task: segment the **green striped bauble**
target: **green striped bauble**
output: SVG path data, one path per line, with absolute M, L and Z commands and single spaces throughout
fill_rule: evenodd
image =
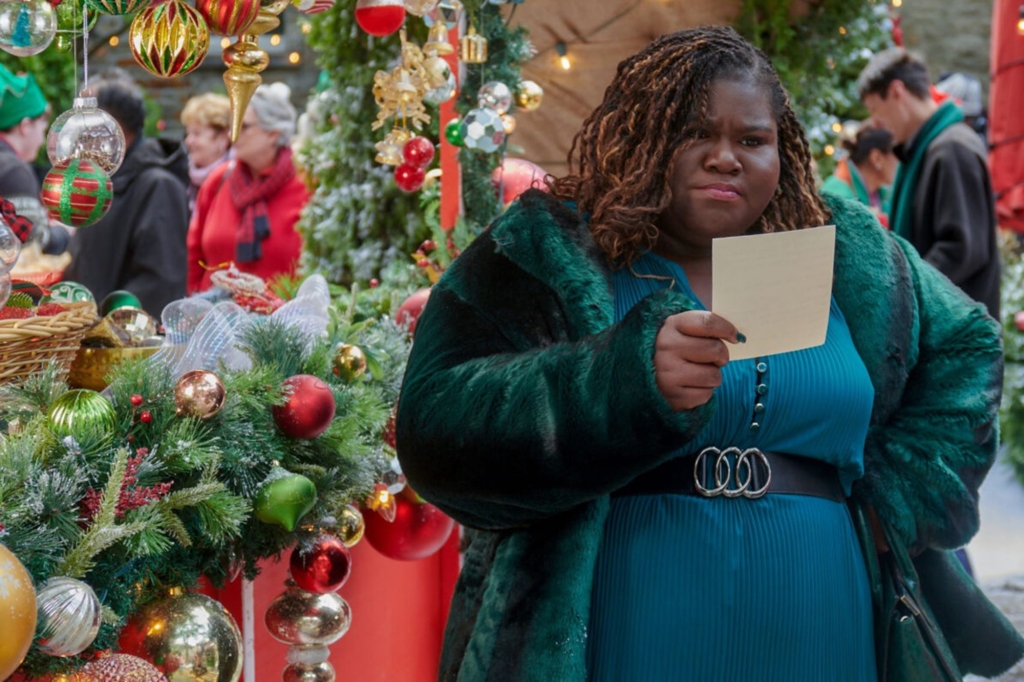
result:
M 92 9 L 98 12 L 113 15 L 124 15 L 134 13 L 146 5 L 151 0 L 84 0 L 91 10 Z
M 47 415 L 51 431 L 60 439 L 71 437 L 80 442 L 103 442 L 112 437 L 117 429 L 117 414 L 112 404 L 98 392 L 87 389 L 74 389 L 64 393 L 51 403 Z
M 149 6 L 134 17 L 129 30 L 129 44 L 136 61 L 148 71 L 159 77 L 170 78 L 190 73 L 201 64 L 209 48 L 209 32 L 205 21 L 198 11 L 179 0 L 166 0 Z
M 101 169 L 90 160 L 74 158 L 64 163 L 56 165 L 44 178 L 40 198 L 50 217 L 66 225 L 77 227 L 84 227 L 94 223 L 104 216 L 111 204 L 113 193 L 111 180 Z

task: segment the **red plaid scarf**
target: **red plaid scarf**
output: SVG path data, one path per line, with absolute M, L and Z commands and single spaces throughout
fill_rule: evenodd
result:
M 260 259 L 262 255 L 261 242 L 270 235 L 270 226 L 266 202 L 292 180 L 296 173 L 290 147 L 285 146 L 280 149 L 270 172 L 254 179 L 246 165 L 235 162 L 236 167 L 230 172 L 230 192 L 235 206 L 242 216 L 236 232 L 236 262 L 250 262 Z
M 26 242 L 32 229 L 33 225 L 32 221 L 24 217 L 17 214 L 15 207 L 12 202 L 0 197 L 0 215 L 21 242 Z

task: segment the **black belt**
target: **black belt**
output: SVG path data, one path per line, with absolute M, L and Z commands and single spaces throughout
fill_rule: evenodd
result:
M 766 493 L 808 495 L 843 503 L 845 499 L 836 467 L 819 460 L 752 449 L 728 448 L 724 450 L 706 448 L 701 453 L 673 459 L 638 477 L 622 488 L 612 493 L 612 497 L 638 495 L 676 494 L 717 497 L 757 498 Z

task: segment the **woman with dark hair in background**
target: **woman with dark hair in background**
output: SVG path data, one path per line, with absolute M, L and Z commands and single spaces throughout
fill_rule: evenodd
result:
M 884 226 L 888 227 L 888 214 L 891 185 L 894 179 L 899 162 L 893 150 L 894 145 L 892 135 L 889 131 L 863 123 L 852 138 L 848 136 L 840 140 L 849 157 L 839 160 L 835 172 L 822 183 L 821 192 L 858 201 L 870 207 Z

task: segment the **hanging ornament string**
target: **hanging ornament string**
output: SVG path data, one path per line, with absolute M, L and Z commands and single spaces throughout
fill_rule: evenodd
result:
M 88 90 L 89 86 L 88 55 L 89 49 L 89 39 L 88 12 L 87 3 L 82 3 L 83 32 L 83 90 Z

